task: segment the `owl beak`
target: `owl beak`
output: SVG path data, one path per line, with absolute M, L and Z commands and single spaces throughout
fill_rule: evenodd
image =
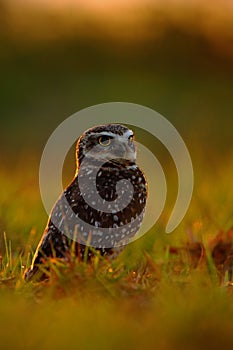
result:
M 136 153 L 135 149 L 132 149 L 129 145 L 123 144 L 119 144 L 117 150 L 117 154 L 119 157 L 120 158 L 128 160 L 132 162 L 135 162 L 136 160 Z
M 124 158 L 132 162 L 135 162 L 136 160 L 136 152 L 137 151 L 133 150 L 127 146 L 126 149 L 125 153 Z

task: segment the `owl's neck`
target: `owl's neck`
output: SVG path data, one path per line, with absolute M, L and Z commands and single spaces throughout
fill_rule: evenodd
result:
M 109 168 L 120 167 L 124 167 L 135 166 L 136 164 L 136 163 L 130 160 L 121 158 L 117 158 L 108 160 L 97 159 L 93 158 L 87 159 L 85 157 L 85 160 L 77 163 L 77 169 L 79 169 L 82 167 L 91 167 L 89 168 L 98 167 L 105 167 Z
M 77 166 L 76 174 L 81 170 L 87 169 L 87 171 L 95 168 L 102 169 L 110 169 L 108 170 L 115 169 L 124 169 L 137 168 L 137 167 L 136 163 L 126 159 L 124 159 L 118 158 L 120 159 L 107 160 L 104 162 L 103 160 L 95 159 L 91 159 L 85 160 L 85 163 L 78 163 Z

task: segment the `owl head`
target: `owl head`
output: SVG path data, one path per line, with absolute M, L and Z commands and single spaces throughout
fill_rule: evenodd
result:
M 77 143 L 76 152 L 77 165 L 80 166 L 83 160 L 92 162 L 100 161 L 102 164 L 111 160 L 126 161 L 131 163 L 135 163 L 136 159 L 136 150 L 134 140 L 134 135 L 133 131 L 124 126 L 120 124 L 106 124 L 92 127 L 82 134 Z

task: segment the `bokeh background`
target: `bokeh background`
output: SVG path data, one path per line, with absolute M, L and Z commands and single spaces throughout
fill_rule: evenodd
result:
M 209 147 L 215 145 L 228 148 L 231 137 L 232 104 L 233 52 L 233 3 L 227 0 L 220 1 L 180 0 L 146 0 L 112 1 L 38 0 L 9 0 L 1 2 L 0 14 L 1 62 L 1 141 L 9 147 L 21 149 L 21 147 L 42 148 L 51 131 L 66 117 L 84 107 L 98 103 L 113 101 L 127 101 L 142 104 L 154 108 L 168 118 L 190 142 L 199 141 Z
M 0 335 L 2 348 L 9 349 L 119 349 L 219 349 L 232 347 L 233 322 L 232 281 L 228 283 L 232 266 L 233 188 L 232 184 L 233 166 L 233 0 L 0 0 L 0 312 L 1 318 Z M 23 274 L 29 265 L 48 218 L 41 201 L 39 189 L 39 163 L 44 146 L 51 133 L 64 119 L 81 109 L 95 104 L 113 101 L 124 101 L 145 105 L 161 113 L 177 128 L 187 145 L 193 161 L 195 184 L 192 200 L 188 211 L 182 222 L 170 236 L 163 231 L 177 195 L 177 178 L 175 166 L 164 146 L 142 130 L 136 130 L 137 140 L 152 149 L 163 167 L 168 184 L 168 195 L 164 211 L 156 226 L 139 240 L 128 245 L 119 259 L 111 264 L 96 258 L 92 264 L 52 261 L 50 282 L 33 284 L 23 282 Z M 68 154 L 63 171 L 64 186 L 71 181 L 74 171 L 74 146 Z
M 49 135 L 63 120 L 80 109 L 99 103 L 114 101 L 132 102 L 153 108 L 170 120 L 179 131 L 188 146 L 194 165 L 196 200 L 201 190 L 206 196 L 212 185 L 221 181 L 225 192 L 218 194 L 220 201 L 210 216 L 211 225 L 215 225 L 215 229 L 229 226 L 230 213 L 221 214 L 218 208 L 225 204 L 230 175 L 223 181 L 224 169 L 232 164 L 233 88 L 233 2 L 226 0 L 218 1 L 188 0 L 130 0 L 126 1 L 64 0 L 2 0 L 0 6 L 0 72 L 1 82 L 0 99 L 1 187 L 1 231 L 6 231 L 16 246 L 23 242 L 21 234 L 25 235 L 35 228 L 37 242 L 45 224 L 47 216 L 42 207 L 39 194 L 38 173 L 40 157 Z M 172 162 L 162 147 L 154 140 L 156 155 L 161 158 L 169 180 L 170 170 L 165 167 Z M 64 171 L 65 183 L 69 181 L 74 170 L 74 155 L 72 151 Z M 196 220 L 201 219 L 209 205 L 208 200 L 200 200 L 195 206 L 200 208 L 195 213 Z M 149 136 L 139 130 L 137 138 L 150 146 L 152 142 Z M 170 189 L 171 207 L 177 190 Z M 32 210 L 29 216 L 28 207 Z M 214 198 L 208 198 L 213 203 Z

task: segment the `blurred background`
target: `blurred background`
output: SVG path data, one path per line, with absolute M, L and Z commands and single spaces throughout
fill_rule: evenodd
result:
M 155 343 L 158 349 L 227 349 L 232 347 L 233 320 L 232 286 L 228 286 L 225 271 L 231 267 L 233 214 L 233 136 L 233 0 L 0 0 L 0 313 L 1 317 L 0 336 L 0 348 L 13 349 L 77 349 L 77 343 L 80 349 L 155 349 Z M 156 110 L 169 120 L 178 130 L 188 147 L 194 167 L 194 191 L 190 206 L 182 222 L 170 236 L 164 230 L 176 199 L 177 191 L 177 175 L 174 163 L 163 145 L 143 130 L 136 130 L 137 140 L 152 149 L 163 167 L 167 182 L 168 194 L 163 214 L 154 227 L 142 238 L 127 246 L 119 261 L 112 264 L 96 259 L 91 265 L 75 264 L 72 258 L 68 264 L 54 264 L 51 282 L 22 284 L 21 277 L 30 262 L 48 219 L 40 197 L 39 184 L 39 167 L 42 151 L 51 133 L 65 119 L 82 108 L 110 101 L 123 101 L 141 104 Z M 67 157 L 63 171 L 64 186 L 70 182 L 74 174 L 75 159 L 73 146 Z M 214 260 L 209 256 L 217 246 Z M 222 270 L 215 272 L 214 263 Z M 223 279 L 220 289 L 220 271 Z
M 7 147 L 19 150 L 23 147 L 32 149 L 41 148 L 54 128 L 68 116 L 82 108 L 99 103 L 113 101 L 126 101 L 142 104 L 155 109 L 171 121 L 191 145 L 194 140 L 203 143 L 207 147 L 228 148 L 231 144 L 232 135 L 233 29 L 233 2 L 226 0 L 219 1 L 183 0 L 110 0 L 16 0 L 2 0 L 0 7 L 0 32 L 1 48 L 0 54 L 1 86 L 1 141 Z
M 38 167 L 42 150 L 51 132 L 66 118 L 80 109 L 99 103 L 114 101 L 125 101 L 144 105 L 153 108 L 167 118 L 177 128 L 187 144 L 193 160 L 197 184 L 202 175 L 202 163 L 209 164 L 208 175 L 215 176 L 220 159 L 226 164 L 232 163 L 233 91 L 233 2 L 229 0 L 218 1 L 192 0 L 101 0 L 0 0 L 0 75 L 1 79 L 0 102 L 0 118 L 1 169 L 3 174 L 5 168 L 24 173 L 24 179 L 20 186 L 18 202 L 15 208 L 17 212 L 17 226 L 22 218 L 21 228 L 7 222 L 7 210 L 4 206 L 4 198 L 9 196 L 10 181 L 16 181 L 5 175 L 2 190 L 1 229 L 25 231 L 24 199 L 30 202 L 30 196 L 34 196 L 39 202 L 38 175 Z M 38 221 L 39 213 L 33 222 L 34 209 L 28 224 L 28 231 Z M 139 131 L 138 138 L 150 139 L 144 133 Z M 14 222 L 11 211 L 10 223 Z M 32 199 L 31 203 L 35 209 L 35 203 Z M 19 200 L 23 201 L 19 210 Z M 42 212 L 41 202 L 38 211 Z M 45 225 L 43 219 L 40 228 Z M 12 196 L 16 197 L 17 193 L 13 192 Z

